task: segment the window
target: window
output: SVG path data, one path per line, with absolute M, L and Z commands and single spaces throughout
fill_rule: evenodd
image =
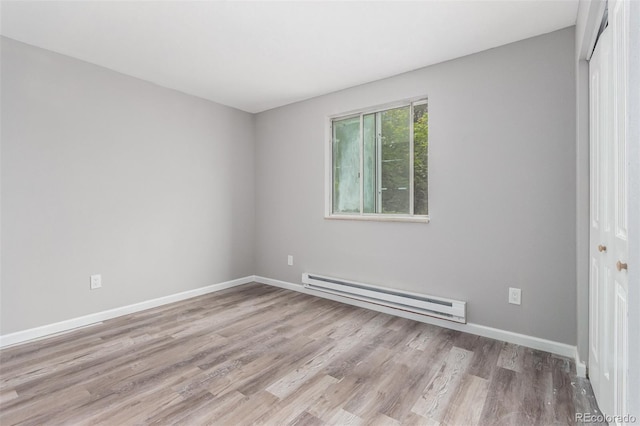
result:
M 428 106 L 426 98 L 415 102 L 392 107 L 338 117 L 331 120 L 331 175 L 329 217 L 356 219 L 428 221 Z

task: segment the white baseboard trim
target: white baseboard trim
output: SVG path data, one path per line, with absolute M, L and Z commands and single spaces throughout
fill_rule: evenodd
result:
M 587 377 L 587 366 L 585 362 L 580 360 L 580 356 L 576 347 L 575 358 L 576 373 L 578 377 L 585 378 Z
M 254 275 L 245 277 L 208 286 L 182 292 L 145 301 L 92 314 L 38 327 L 12 333 L 0 336 L 0 348 L 25 342 L 65 332 L 95 324 L 110 319 L 164 305 L 245 284 L 255 281 Z
M 317 296 L 344 303 L 414 320 L 472 334 L 495 339 L 567 357 L 576 360 L 577 351 L 575 346 L 531 336 L 471 323 L 463 324 L 408 312 L 379 305 L 326 293 L 307 290 L 303 285 L 268 278 L 260 276 L 255 276 L 255 281 L 261 283 Z M 575 368 L 579 368 L 577 362 Z
M 586 364 L 581 361 L 575 346 L 494 328 L 472 323 L 462 324 L 408 312 L 327 293 L 316 292 L 307 290 L 303 285 L 268 278 L 260 276 L 247 276 L 241 278 L 129 305 L 34 328 L 0 336 L 0 348 L 9 346 L 65 332 L 99 323 L 110 319 L 179 301 L 222 290 L 249 283 L 256 282 L 300 292 L 352 305 L 443 327 L 499 340 L 549 352 L 574 359 L 578 377 L 586 377 Z

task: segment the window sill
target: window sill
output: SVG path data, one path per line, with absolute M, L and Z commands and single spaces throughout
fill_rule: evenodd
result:
M 325 215 L 325 219 L 332 220 L 342 220 L 365 221 L 394 222 L 430 223 L 430 216 L 420 216 L 398 215 L 347 215 L 343 214 L 341 215 Z

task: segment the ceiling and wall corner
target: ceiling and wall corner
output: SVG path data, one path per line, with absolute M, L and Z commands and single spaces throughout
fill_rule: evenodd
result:
M 89 62 L 169 88 L 253 113 L 384 78 L 575 25 L 578 0 L 548 1 L 451 1 L 395 2 L 156 2 L 136 1 L 108 2 L 77 1 L 1 1 L 1 35 Z

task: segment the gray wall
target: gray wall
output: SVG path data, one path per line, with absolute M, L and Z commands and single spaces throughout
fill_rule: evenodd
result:
M 567 29 L 260 114 L 256 117 L 8 39 L 2 38 L 2 241 L 1 334 L 5 334 L 256 273 L 271 278 L 300 283 L 300 273 L 310 271 L 469 301 L 469 321 L 575 345 L 576 341 L 576 147 L 573 29 Z M 336 221 L 323 219 L 325 118 L 330 115 L 428 93 L 430 104 L 430 201 L 432 222 L 428 224 Z M 508 286 L 523 288 L 522 307 L 506 303 Z M 87 277 L 94 272 L 103 274 L 104 288 L 90 292 Z M 286 254 L 295 255 L 295 267 L 286 266 Z
M 301 272 L 308 271 L 468 301 L 468 321 L 574 345 L 576 341 L 576 160 L 574 29 L 570 28 L 466 57 L 259 114 L 256 119 L 256 274 L 299 284 Z M 425 94 L 429 95 L 430 123 L 430 202 L 431 224 L 324 220 L 324 165 L 325 119 L 329 115 Z M 507 304 L 507 287 L 522 287 L 522 306 Z M 287 254 L 294 254 L 295 266 L 287 267 Z
M 5 334 L 253 274 L 254 220 L 254 139 L 252 115 L 180 93 L 45 50 L 2 38 L 1 230 L 2 238 L 1 334 Z M 102 273 L 103 289 L 89 291 L 89 274 Z

